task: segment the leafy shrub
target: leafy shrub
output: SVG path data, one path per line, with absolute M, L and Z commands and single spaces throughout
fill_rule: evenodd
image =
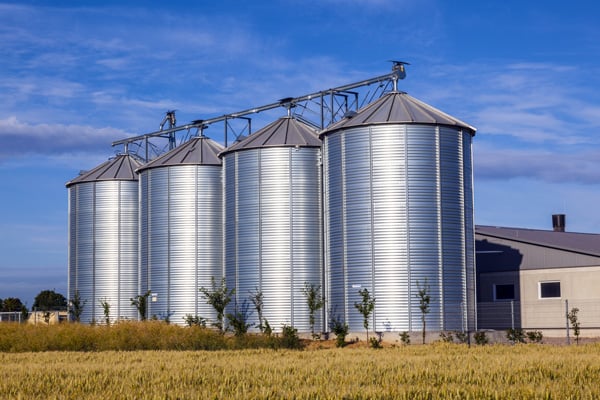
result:
M 541 343 L 543 339 L 543 335 L 541 331 L 533 330 L 535 331 L 527 331 L 526 334 L 527 337 L 530 342 L 535 343 Z
M 519 328 L 509 328 L 506 333 L 506 338 L 510 341 L 514 343 L 525 343 L 525 334 L 523 330 Z
M 409 345 L 410 343 L 410 336 L 408 332 L 406 331 L 404 331 L 399 334 L 401 342 L 405 345 Z
M 382 347 L 381 343 L 381 339 L 376 337 L 371 337 L 369 340 L 370 347 L 376 349 L 381 349 Z
M 233 330 L 235 336 L 242 336 L 246 334 L 251 324 L 247 322 L 247 315 L 241 312 L 237 312 L 233 313 L 229 313 L 226 315 L 230 325 Z
M 454 341 L 454 337 L 452 331 L 446 332 L 441 331 L 439 335 L 442 342 L 451 343 L 455 342 Z
M 297 329 L 292 326 L 287 325 L 283 325 L 282 329 L 281 344 L 280 342 L 281 347 L 291 349 L 299 349 L 303 347 L 299 337 L 297 333 Z
M 339 318 L 334 318 L 332 321 L 332 330 L 336 337 L 336 347 L 344 347 L 346 343 L 345 340 L 347 335 L 349 331 L 349 326 L 343 321 Z
M 271 336 L 272 332 L 272 329 L 267 319 L 265 317 L 264 322 L 264 326 L 263 333 L 267 336 Z
M 193 316 L 190 314 L 185 314 L 187 315 L 183 318 L 185 321 L 186 325 L 190 327 L 195 326 L 206 327 L 206 319 L 203 318 L 197 315 Z
M 454 334 L 456 334 L 456 339 L 457 339 L 459 343 L 467 343 L 469 340 L 469 334 L 466 332 L 462 332 L 458 331 Z
M 474 339 L 476 344 L 479 345 L 485 345 L 489 343 L 489 340 L 485 331 L 479 331 L 474 333 Z

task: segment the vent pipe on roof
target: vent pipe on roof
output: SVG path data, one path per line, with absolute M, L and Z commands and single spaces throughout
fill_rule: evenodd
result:
M 552 217 L 552 221 L 553 231 L 558 232 L 565 232 L 565 214 L 553 214 Z

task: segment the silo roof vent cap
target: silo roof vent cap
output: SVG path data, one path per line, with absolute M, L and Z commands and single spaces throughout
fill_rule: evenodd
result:
M 352 110 L 347 110 L 343 116 L 343 118 L 345 118 L 350 119 L 357 115 L 357 112 Z

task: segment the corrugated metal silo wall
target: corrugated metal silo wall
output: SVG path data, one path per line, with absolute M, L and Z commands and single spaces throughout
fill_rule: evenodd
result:
M 157 302 L 149 301 L 148 317 L 168 318 L 172 323 L 185 324 L 186 315 L 197 316 L 212 320 L 216 317 L 214 310 L 199 293 L 199 287 L 211 288 L 211 277 L 219 284 L 223 274 L 222 243 L 223 237 L 222 220 L 221 167 L 212 165 L 182 165 L 148 169 L 140 173 L 140 197 L 141 201 L 140 214 L 140 294 L 150 290 L 156 297 Z
M 302 292 L 305 282 L 323 286 L 322 265 L 320 148 L 305 148 L 280 147 L 245 150 L 229 153 L 224 156 L 225 218 L 225 272 L 228 288 L 236 288 L 235 303 L 230 306 L 231 312 L 237 304 L 238 309 L 246 304 L 253 310 L 249 297 L 258 290 L 262 292 L 264 299 L 264 316 L 274 330 L 280 330 L 283 324 L 292 325 L 301 332 L 310 332 L 309 313 L 305 297 Z M 320 332 L 323 327 L 323 315 L 321 311 L 316 318 L 315 331 Z M 254 310 L 249 320 L 253 325 L 258 325 L 258 316 Z
M 475 242 L 474 219 L 473 165 L 472 148 L 472 137 L 470 133 L 464 132 L 463 137 L 464 173 L 465 195 L 465 223 L 466 255 L 466 266 L 467 272 L 466 276 L 467 296 L 467 317 L 466 322 L 468 330 L 477 330 L 477 308 L 476 289 Z
M 69 187 L 69 298 L 73 298 L 77 290 L 84 305 L 80 321 L 89 323 L 93 321 L 100 323 L 104 322 L 104 310 L 100 303 L 104 300 L 110 304 L 110 320 L 123 319 L 137 319 L 137 312 L 129 300 L 137 294 L 138 282 L 138 181 L 102 181 L 80 183 Z
M 345 318 L 352 331 L 363 331 L 363 318 L 353 304 L 361 300 L 358 290 L 366 287 L 377 302 L 369 326 L 379 331 L 421 330 L 421 316 L 417 294 L 418 285 L 428 284 L 432 298 L 427 323 L 430 330 L 458 330 L 462 328 L 466 307 L 467 251 L 466 244 L 468 232 L 474 228 L 465 213 L 472 212 L 472 199 L 465 206 L 465 198 L 471 199 L 471 178 L 465 179 L 466 163 L 470 164 L 470 137 L 455 129 L 424 125 L 381 125 L 355 128 L 326 135 L 324 142 L 326 273 L 328 280 L 328 295 L 332 316 Z M 468 161 L 463 157 L 466 147 L 469 151 Z

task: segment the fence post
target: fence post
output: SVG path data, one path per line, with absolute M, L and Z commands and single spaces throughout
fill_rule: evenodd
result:
M 514 306 L 514 300 L 511 300 L 510 304 L 511 306 L 511 327 L 513 330 L 514 332 L 515 327 L 515 323 Z
M 570 332 L 569 325 L 569 310 L 568 299 L 566 299 L 565 302 L 565 308 L 566 328 L 566 336 L 567 344 L 570 345 L 570 335 L 569 330 Z

